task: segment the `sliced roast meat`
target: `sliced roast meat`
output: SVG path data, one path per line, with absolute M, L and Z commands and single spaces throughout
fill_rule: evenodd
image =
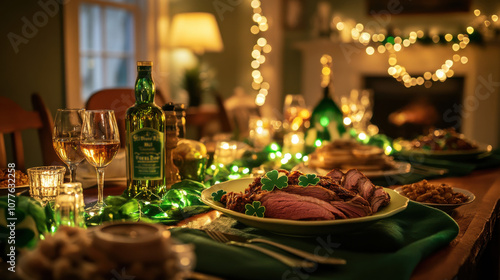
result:
M 322 177 L 319 182 L 318 185 L 322 187 L 332 191 L 336 193 L 341 200 L 348 200 L 352 198 L 356 195 L 356 193 L 345 188 L 339 185 L 332 179 L 328 177 Z
M 345 173 L 345 175 L 342 186 L 347 189 L 352 191 L 356 191 L 357 193 L 357 183 L 359 179 L 365 177 L 361 172 L 356 169 L 351 169 Z
M 362 217 L 370 215 L 373 213 L 369 203 L 359 195 L 348 201 L 332 201 L 330 202 L 333 206 L 341 211 L 349 218 Z
M 357 192 L 358 192 L 360 196 L 361 196 L 369 202 L 376 188 L 371 181 L 367 178 L 363 176 L 359 179 L 356 185 Z
M 378 188 L 374 191 L 373 195 L 370 200 L 371 208 L 374 213 L 378 211 L 379 208 L 388 205 L 390 201 L 390 197 L 388 193 L 382 188 Z
M 332 170 L 326 174 L 326 176 L 332 178 L 338 185 L 342 185 L 342 179 L 344 178 L 345 174 L 339 169 L 334 169 Z
M 226 194 L 221 198 L 221 202 L 225 204 L 227 209 L 228 209 L 239 212 L 245 212 L 245 205 L 248 203 L 252 203 L 252 200 L 246 195 L 241 194 L 243 193 L 237 193 L 231 192 Z
M 266 207 L 265 217 L 296 220 L 333 220 L 337 217 L 332 213 L 339 211 L 328 203 L 313 197 L 304 196 L 278 191 L 273 191 L 254 197 L 258 200 Z
M 339 196 L 334 192 L 328 189 L 324 188 L 320 186 L 307 186 L 309 187 L 295 186 L 290 185 L 286 188 L 284 188 L 280 190 L 289 193 L 291 193 L 304 196 L 308 196 L 312 197 L 328 202 L 332 200 L 340 200 Z

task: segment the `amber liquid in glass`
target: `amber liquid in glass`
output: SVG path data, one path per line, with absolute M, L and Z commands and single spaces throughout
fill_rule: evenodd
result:
M 119 141 L 113 140 L 109 140 L 111 141 L 106 141 L 86 142 L 81 143 L 81 148 L 86 157 L 88 162 L 95 167 L 104 167 L 108 165 L 113 159 L 116 155 L 119 149 L 120 144 Z
M 58 155 L 65 163 L 70 164 L 77 164 L 83 161 L 86 158 L 80 148 L 80 140 L 79 136 L 74 138 L 58 138 L 53 140 L 53 146 L 55 150 Z

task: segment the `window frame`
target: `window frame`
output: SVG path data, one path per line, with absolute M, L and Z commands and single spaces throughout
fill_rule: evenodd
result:
M 80 69 L 80 60 L 81 56 L 79 34 L 79 8 L 82 3 L 97 4 L 107 7 L 113 7 L 124 8 L 133 12 L 134 19 L 134 38 L 135 60 L 148 60 L 155 61 L 155 57 L 164 58 L 163 54 L 168 48 L 162 39 L 168 27 L 168 0 L 148 0 L 144 1 L 138 0 L 137 5 L 125 3 L 113 2 L 98 0 L 73 0 L 64 4 L 63 34 L 64 38 L 65 78 L 65 103 L 67 108 L 84 108 L 86 100 L 83 100 L 81 89 L 82 89 L 82 79 Z M 164 97 L 169 95 L 168 91 L 168 80 L 165 79 L 166 76 L 168 61 L 161 59 L 157 65 L 156 69 L 159 78 L 154 82 L 163 89 L 167 89 L 163 91 Z

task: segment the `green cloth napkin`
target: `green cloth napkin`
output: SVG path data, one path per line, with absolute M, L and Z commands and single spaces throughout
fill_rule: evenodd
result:
M 217 230 L 249 237 L 260 236 L 317 254 L 343 258 L 347 260 L 347 264 L 342 266 L 332 266 L 320 264 L 310 269 L 298 269 L 290 268 L 278 261 L 251 249 L 217 243 L 209 238 L 204 232 L 195 229 L 179 228 L 171 229 L 173 237 L 185 243 L 194 243 L 197 257 L 196 271 L 229 279 L 356 279 L 409 279 L 415 267 L 422 259 L 451 242 L 458 234 L 459 228 L 455 221 L 445 213 L 439 210 L 416 203 L 410 202 L 407 209 L 391 217 L 379 220 L 349 234 L 327 234 L 323 236 L 309 237 L 292 237 L 275 234 L 244 225 L 230 218 L 223 216 L 212 223 Z M 283 252 L 276 248 L 260 245 L 273 250 Z

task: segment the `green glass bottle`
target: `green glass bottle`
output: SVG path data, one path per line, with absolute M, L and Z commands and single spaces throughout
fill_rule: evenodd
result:
M 152 77 L 152 61 L 138 61 L 137 66 L 138 72 L 135 87 L 135 93 L 136 103 L 127 110 L 125 119 L 126 133 L 127 186 L 126 193 L 129 197 L 150 201 L 159 199 L 166 193 L 165 174 L 165 116 L 163 111 L 154 103 L 155 87 Z
M 323 88 L 323 97 L 318 104 L 313 110 L 310 121 L 310 126 L 307 131 L 306 140 L 305 140 L 308 152 L 313 151 L 317 147 L 322 145 L 324 141 L 333 141 L 342 138 L 346 131 L 343 121 L 343 116 L 342 112 L 330 95 L 330 90 L 332 81 L 331 77 L 332 73 L 332 58 L 328 55 L 324 55 L 321 57 L 322 69 L 322 80 L 321 85 Z

